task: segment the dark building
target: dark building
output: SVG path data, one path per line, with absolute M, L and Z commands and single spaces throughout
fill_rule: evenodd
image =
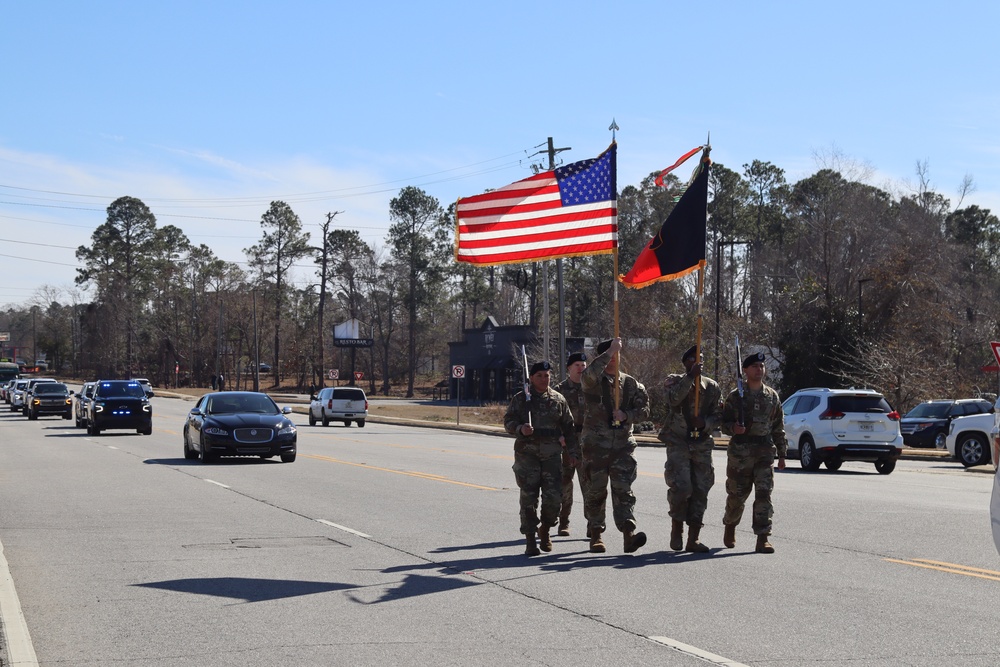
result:
M 520 325 L 500 326 L 493 317 L 489 315 L 479 328 L 464 329 L 462 342 L 449 342 L 450 366 L 464 366 L 464 378 L 450 378 L 449 390 L 451 397 L 455 398 L 459 382 L 461 382 L 460 399 L 481 402 L 507 402 L 516 393 L 522 389 L 524 380 L 521 349 L 522 345 L 527 349 L 529 365 L 539 360 L 532 355 L 532 349 L 537 350 L 541 341 L 533 327 Z M 584 347 L 584 338 L 566 338 L 567 353 L 582 351 Z M 558 360 L 550 359 L 554 366 L 553 383 L 561 377 Z

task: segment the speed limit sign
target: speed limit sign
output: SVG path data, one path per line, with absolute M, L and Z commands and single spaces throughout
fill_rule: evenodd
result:
M 465 369 L 464 365 L 452 365 L 452 378 L 463 378 L 465 374 Z

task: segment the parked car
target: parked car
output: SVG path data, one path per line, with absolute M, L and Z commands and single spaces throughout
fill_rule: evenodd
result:
M 297 430 L 293 422 L 286 416 L 292 412 L 290 407 L 281 408 L 268 396 L 262 393 L 229 391 L 205 394 L 190 412 L 183 428 L 183 451 L 186 459 L 199 459 L 204 463 L 212 462 L 222 456 L 256 456 L 265 459 L 280 455 L 281 462 L 290 463 L 297 458 Z
M 67 420 L 72 419 L 72 397 L 73 393 L 65 384 L 57 382 L 44 382 L 36 385 L 33 389 L 28 407 L 28 420 L 37 420 L 40 415 L 58 415 Z
M 145 378 L 133 378 L 132 381 L 138 382 L 142 387 L 147 397 L 153 397 L 154 393 L 151 384 L 149 380 Z
M 29 408 L 33 394 L 34 389 L 38 384 L 49 383 L 53 383 L 58 382 L 53 378 L 29 378 L 25 388 L 24 401 L 21 407 L 22 414 L 27 417 L 29 413 Z
M 139 434 L 152 435 L 152 408 L 140 383 L 130 380 L 101 380 L 96 383 L 93 396 L 86 404 L 88 434 L 95 436 L 100 435 L 103 430 L 114 429 L 135 429 Z
M 880 474 L 890 474 L 903 450 L 903 440 L 899 425 L 899 417 L 881 393 L 871 390 L 811 388 L 797 391 L 783 403 L 784 423 L 789 456 L 798 456 L 802 469 L 815 471 L 824 463 L 829 470 L 839 470 L 843 461 L 871 461 Z
M 962 463 L 965 467 L 969 467 L 987 464 L 994 460 L 991 455 L 991 432 L 996 423 L 997 415 L 992 413 L 970 415 L 954 418 L 951 423 L 944 447 L 953 458 Z M 1000 408 L 1000 398 L 993 409 Z
M 993 413 L 993 403 L 984 399 L 960 399 L 958 400 L 935 400 L 927 401 L 916 406 L 900 419 L 900 429 L 903 435 L 904 443 L 907 447 L 935 447 L 943 450 L 951 422 L 954 418 L 967 415 Z
M 363 389 L 356 387 L 327 387 L 320 390 L 317 396 L 312 394 L 308 417 L 310 426 L 315 426 L 318 421 L 325 427 L 333 420 L 342 421 L 345 426 L 349 426 L 353 421 L 363 428 L 365 424 L 369 404 Z
M 83 428 L 88 426 L 87 413 L 87 403 L 92 399 L 96 382 L 85 382 L 79 392 L 75 394 L 74 399 L 75 423 L 76 427 Z
M 22 410 L 25 397 L 25 390 L 28 383 L 28 379 L 21 379 L 16 381 L 14 386 L 10 391 L 11 398 L 10 402 L 11 408 L 9 409 L 13 412 Z

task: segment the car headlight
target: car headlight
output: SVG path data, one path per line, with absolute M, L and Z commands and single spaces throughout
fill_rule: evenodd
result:
M 296 433 L 296 428 L 294 424 L 289 422 L 277 431 L 277 435 L 286 435 Z
M 204 433 L 215 436 L 229 436 L 229 432 L 225 429 L 215 426 L 208 426 L 203 429 Z

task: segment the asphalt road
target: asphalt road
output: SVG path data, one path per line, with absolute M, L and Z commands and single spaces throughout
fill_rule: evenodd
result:
M 735 549 L 721 549 L 725 452 L 716 452 L 716 481 L 702 538 L 714 551 L 706 556 L 671 552 L 662 449 L 640 448 L 637 511 L 650 543 L 634 555 L 623 555 L 619 533 L 607 532 L 608 554 L 588 554 L 579 497 L 574 509 L 573 536 L 557 539 L 553 553 L 526 559 L 519 534 L 510 440 L 471 433 L 387 425 L 309 427 L 300 413 L 299 458 L 294 464 L 247 459 L 206 466 L 182 459 L 180 432 L 189 403 L 157 397 L 153 436 L 114 431 L 93 438 L 56 417 L 32 421 L 0 411 L 0 540 L 37 664 L 44 665 L 567 665 L 763 665 L 884 666 L 997 665 L 1000 653 L 991 635 L 999 617 L 1000 563 L 990 532 L 989 506 L 992 478 L 944 460 L 901 461 L 892 475 L 878 475 L 870 464 L 846 463 L 839 472 L 803 473 L 794 462 L 776 478 L 775 555 L 755 555 L 747 516 Z M 19 622 L 8 599 L 2 610 L 6 649 Z

